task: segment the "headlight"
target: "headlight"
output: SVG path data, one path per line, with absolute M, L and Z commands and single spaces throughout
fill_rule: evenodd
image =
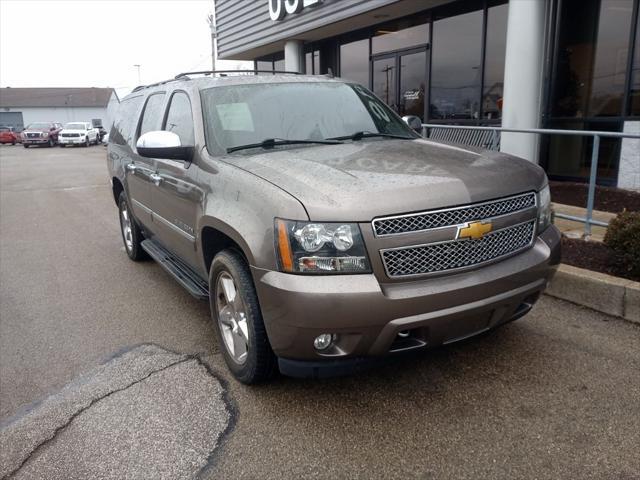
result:
M 539 233 L 545 230 L 551 223 L 551 199 L 549 186 L 547 184 L 538 194 L 538 231 Z
M 49 136 L 49 133 L 45 132 L 43 132 L 42 131 L 41 136 L 45 138 Z
M 359 227 L 353 223 L 324 223 L 291 221 L 276 219 L 275 225 L 276 233 L 276 247 L 280 267 L 282 271 L 294 273 L 335 274 L 346 273 L 371 273 L 370 266 Z

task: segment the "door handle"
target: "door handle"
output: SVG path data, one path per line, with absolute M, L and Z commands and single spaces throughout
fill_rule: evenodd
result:
M 135 164 L 131 163 L 126 165 L 126 171 L 128 172 L 135 173 L 135 172 L 137 168 Z
M 159 186 L 163 179 L 161 175 L 155 173 L 151 173 L 153 174 L 150 174 L 150 178 L 156 186 Z

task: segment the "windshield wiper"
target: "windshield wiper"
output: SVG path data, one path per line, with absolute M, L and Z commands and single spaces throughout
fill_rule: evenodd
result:
M 417 137 L 413 137 L 407 136 L 394 134 L 384 133 L 379 132 L 377 133 L 365 131 L 358 131 L 351 135 L 330 138 L 333 140 L 344 140 L 349 139 L 353 141 L 358 141 L 363 138 L 376 137 L 384 137 L 402 139 L 408 139 L 413 140 Z
M 271 138 L 261 141 L 263 142 L 244 145 L 227 148 L 227 153 L 231 153 L 239 150 L 257 148 L 270 149 L 280 145 L 307 144 L 323 144 L 334 145 L 344 143 L 336 139 L 314 140 L 307 139 L 305 140 L 288 139 Z

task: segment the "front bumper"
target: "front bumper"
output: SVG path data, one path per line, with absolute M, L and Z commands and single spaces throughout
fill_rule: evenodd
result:
M 83 137 L 59 137 L 59 141 L 58 139 L 59 144 L 64 145 L 80 145 L 85 143 L 85 138 Z
M 299 371 L 300 361 L 310 362 L 311 372 L 317 372 L 318 362 L 325 362 L 328 368 L 351 361 L 361 365 L 363 357 L 378 357 L 394 353 L 455 342 L 494 328 L 527 313 L 554 274 L 560 261 L 560 233 L 553 225 L 537 238 L 533 247 L 518 255 L 478 269 L 451 275 L 398 283 L 380 284 L 374 275 L 308 276 L 286 274 L 252 268 L 265 324 L 273 350 L 280 358 L 284 373 Z M 314 338 L 323 333 L 337 334 L 335 345 L 322 355 L 313 348 Z
M 36 138 L 23 138 L 23 144 L 30 145 L 41 145 L 48 144 L 50 139 L 50 137 L 40 137 Z

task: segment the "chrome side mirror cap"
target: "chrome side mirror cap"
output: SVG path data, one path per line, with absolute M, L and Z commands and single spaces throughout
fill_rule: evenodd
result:
M 406 115 L 408 116 L 403 116 L 402 119 L 409 127 L 416 131 L 420 133 L 422 132 L 422 123 L 421 119 L 417 116 L 411 115 Z
M 136 148 L 139 155 L 149 158 L 154 158 L 176 160 L 187 162 L 191 162 L 194 150 L 194 146 L 183 146 L 179 136 L 173 132 L 165 131 L 151 131 L 140 136 L 136 143 Z
M 136 149 L 145 148 L 167 148 L 182 147 L 179 136 L 173 132 L 165 131 L 151 131 L 140 136 L 136 144 Z

